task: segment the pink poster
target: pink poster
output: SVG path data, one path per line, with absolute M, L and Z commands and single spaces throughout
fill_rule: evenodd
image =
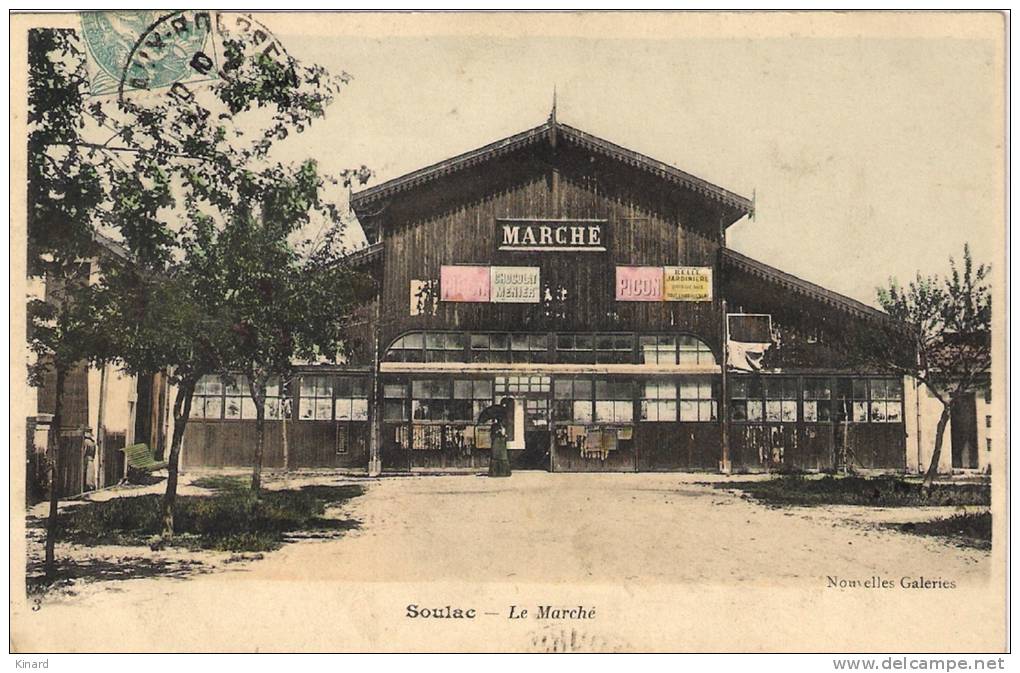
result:
M 448 302 L 489 302 L 490 296 L 490 272 L 488 266 L 442 266 L 440 282 L 441 288 L 441 300 Z
M 658 267 L 616 266 L 616 301 L 662 301 L 663 273 L 663 267 Z

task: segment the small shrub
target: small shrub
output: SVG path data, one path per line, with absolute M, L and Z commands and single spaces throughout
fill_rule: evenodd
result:
M 788 475 L 761 481 L 736 481 L 716 483 L 717 488 L 738 489 L 765 503 L 780 505 L 799 505 L 810 506 L 835 504 L 883 507 L 990 505 L 990 486 L 985 483 L 978 484 L 968 483 L 934 484 L 930 494 L 924 495 L 920 481 L 911 481 L 898 476 L 863 477 L 859 476 L 809 478 L 802 475 Z
M 220 481 L 212 496 L 179 496 L 175 509 L 175 539 L 178 544 L 231 551 L 265 551 L 279 547 L 287 533 L 302 531 L 324 531 L 350 529 L 358 522 L 322 518 L 328 505 L 353 499 L 364 491 L 360 486 L 321 486 L 281 491 L 264 491 L 258 499 L 245 487 L 241 488 L 228 481 Z M 160 495 L 145 495 L 84 504 L 60 515 L 61 537 L 81 544 L 144 544 L 161 533 Z
M 990 512 L 960 514 L 928 521 L 914 523 L 892 524 L 892 527 L 911 534 L 943 537 L 962 545 L 983 549 L 990 549 L 992 540 L 992 516 Z

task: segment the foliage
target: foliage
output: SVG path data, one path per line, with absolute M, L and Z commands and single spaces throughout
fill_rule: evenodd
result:
M 81 361 L 101 361 L 110 356 L 98 321 L 101 299 L 90 281 L 96 221 L 104 196 L 101 174 L 91 153 L 78 145 L 84 125 L 82 120 L 86 84 L 81 46 L 72 30 L 31 30 L 29 36 L 27 181 L 28 185 L 27 244 L 29 274 L 47 279 L 47 299 L 32 299 L 27 304 L 28 346 L 37 358 L 28 371 L 31 384 L 40 385 L 45 372 L 55 367 L 66 370 Z
M 212 496 L 182 496 L 178 498 L 175 522 L 179 543 L 190 547 L 236 551 L 263 551 L 277 548 L 286 541 L 287 535 L 301 532 L 346 530 L 358 526 L 355 521 L 324 517 L 327 508 L 341 504 L 361 495 L 364 490 L 359 486 L 308 487 L 294 490 L 268 490 L 259 499 L 236 481 L 227 480 Z M 143 545 L 161 532 L 162 522 L 159 513 L 159 498 L 156 494 L 112 499 L 104 502 L 89 502 L 73 507 L 59 517 L 62 537 L 79 544 Z
M 731 481 L 715 484 L 717 488 L 738 489 L 767 504 L 811 506 L 830 505 L 853 505 L 879 507 L 951 506 L 964 505 L 990 505 L 990 486 L 986 483 L 935 483 L 929 495 L 925 495 L 922 482 L 894 476 L 868 477 L 853 476 L 841 477 L 826 476 L 819 478 L 796 476 L 783 477 L 754 481 Z
M 933 520 L 913 523 L 891 524 L 895 528 L 903 532 L 919 535 L 934 536 L 945 538 L 962 546 L 990 550 L 992 541 L 992 513 L 986 512 L 957 514 L 949 517 L 939 518 Z
M 947 404 L 981 384 L 988 373 L 991 362 L 990 336 L 991 318 L 990 266 L 974 263 L 969 247 L 965 245 L 962 268 L 950 257 L 950 274 L 947 278 L 919 273 L 905 288 L 892 278 L 886 287 L 877 288 L 878 301 L 894 322 L 879 326 L 870 325 L 855 334 L 854 354 L 863 364 L 913 377 L 927 386 L 936 397 Z

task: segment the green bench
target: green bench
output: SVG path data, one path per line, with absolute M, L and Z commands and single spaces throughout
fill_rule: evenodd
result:
M 145 444 L 133 444 L 122 449 L 128 466 L 128 471 L 129 481 L 134 481 L 130 478 L 132 469 L 133 470 L 147 474 L 167 467 L 167 461 L 156 461 L 150 448 Z

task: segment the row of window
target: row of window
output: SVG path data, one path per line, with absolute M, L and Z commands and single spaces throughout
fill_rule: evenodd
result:
M 800 379 L 789 377 L 735 377 L 729 382 L 730 416 L 732 421 L 765 422 L 797 422 L 799 405 L 801 410 L 801 421 L 815 423 L 844 422 L 859 423 L 902 423 L 902 380 L 890 378 L 853 379 L 849 378 L 806 378 Z
M 578 364 L 680 364 L 715 365 L 717 360 L 708 345 L 694 337 L 683 335 L 647 335 L 602 333 L 576 334 L 475 333 L 416 332 L 399 337 L 384 354 L 384 361 L 391 362 L 563 363 Z
M 298 420 L 368 421 L 369 379 L 360 377 L 317 375 L 300 377 L 298 404 Z M 204 376 L 196 385 L 190 417 L 200 419 L 248 420 L 256 417 L 255 406 L 249 391 L 247 377 L 242 375 L 226 376 Z M 278 420 L 292 417 L 291 400 L 277 378 L 272 378 L 268 383 L 264 417 L 269 420 Z
M 544 413 L 546 417 L 537 419 L 586 423 L 629 423 L 637 420 L 653 422 L 710 422 L 718 420 L 719 376 L 694 376 L 640 381 L 585 377 L 514 376 L 489 379 L 429 379 L 383 384 L 383 420 L 388 421 L 474 421 L 485 407 L 504 397 L 551 396 L 553 404 L 532 405 L 534 414 Z M 902 423 L 903 381 L 893 378 L 749 377 L 736 375 L 729 380 L 729 414 L 734 422 L 813 423 Z M 362 377 L 318 375 L 300 377 L 297 400 L 298 420 L 368 421 L 369 379 Z M 239 420 L 256 418 L 245 376 L 204 377 L 195 388 L 191 418 Z M 267 384 L 266 419 L 291 418 L 290 400 L 275 378 Z

